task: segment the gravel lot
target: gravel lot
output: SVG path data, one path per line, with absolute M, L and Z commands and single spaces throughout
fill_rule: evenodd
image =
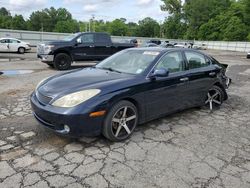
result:
M 113 187 L 173 187 L 180 188 L 184 187 L 211 188 L 219 187 L 246 188 L 250 187 L 250 62 L 243 53 L 220 51 L 206 51 L 206 53 L 211 54 L 221 62 L 229 64 L 228 75 L 234 80 L 228 92 L 229 98 L 220 109 L 210 113 L 206 107 L 188 110 L 139 126 L 131 138 L 123 143 L 111 143 L 102 137 L 86 138 L 75 140 L 59 137 L 51 133 L 39 126 L 32 116 L 29 103 L 29 96 L 39 81 L 44 78 L 59 73 L 36 59 L 34 52 L 23 55 L 0 53 L 0 71 L 7 70 L 32 70 L 32 73 L 20 75 L 0 75 L 0 188 L 15 187 L 71 187 L 92 187 L 96 188 Z M 72 68 L 79 68 L 85 64 L 80 64 Z

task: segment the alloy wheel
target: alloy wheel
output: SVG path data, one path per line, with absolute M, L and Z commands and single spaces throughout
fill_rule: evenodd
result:
M 209 106 L 211 112 L 215 106 L 217 107 L 221 105 L 222 103 L 222 95 L 220 91 L 216 88 L 213 88 L 209 90 L 207 96 L 207 98 L 205 102 L 206 105 L 210 105 Z
M 137 116 L 135 110 L 132 108 L 128 106 L 124 106 L 116 111 L 116 112 L 112 118 L 111 122 L 112 124 L 112 132 L 115 137 L 119 139 L 123 139 L 129 136 L 133 131 L 136 125 L 137 120 Z

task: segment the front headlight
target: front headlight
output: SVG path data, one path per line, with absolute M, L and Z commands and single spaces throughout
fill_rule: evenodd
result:
M 52 104 L 53 106 L 60 107 L 64 107 L 66 108 L 73 107 L 79 104 L 84 102 L 100 93 L 101 90 L 97 89 L 88 89 L 90 90 L 85 90 L 73 93 L 62 97 L 58 99 L 54 102 Z
M 52 51 L 52 49 L 56 46 L 52 45 L 45 45 L 44 48 L 44 50 L 46 54 Z

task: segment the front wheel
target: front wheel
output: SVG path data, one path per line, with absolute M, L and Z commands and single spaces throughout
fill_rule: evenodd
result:
M 103 128 L 103 135 L 107 138 L 112 141 L 122 141 L 128 138 L 132 133 L 137 125 L 138 121 L 138 114 L 137 109 L 134 104 L 128 101 L 120 101 L 112 107 L 106 117 Z
M 56 55 L 54 60 L 54 64 L 53 62 L 55 68 L 58 70 L 68 70 L 70 68 L 71 64 L 71 60 L 70 56 L 64 53 L 60 53 Z
M 21 47 L 18 48 L 18 53 L 23 54 L 24 54 L 25 50 L 25 48 Z
M 209 106 L 211 112 L 214 108 L 216 108 L 220 107 L 224 100 L 224 94 L 223 90 L 219 87 L 215 85 L 210 89 L 208 90 L 210 91 L 208 91 L 206 99 L 205 104 Z

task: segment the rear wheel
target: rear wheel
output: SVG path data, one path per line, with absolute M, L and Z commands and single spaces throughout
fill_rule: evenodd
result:
M 58 70 L 68 70 L 70 68 L 71 64 L 71 60 L 70 56 L 64 53 L 60 53 L 58 54 L 57 54 L 54 60 L 54 64 L 53 62 L 54 67 Z
M 18 53 L 23 54 L 24 54 L 25 50 L 25 48 L 21 47 L 18 48 Z
M 210 89 L 208 90 L 210 91 L 208 91 L 206 99 L 205 104 L 209 106 L 210 110 L 211 111 L 216 108 L 220 107 L 224 100 L 224 94 L 223 90 L 219 87 L 215 85 Z
M 128 138 L 132 133 L 137 125 L 138 121 L 138 114 L 137 109 L 134 104 L 128 101 L 120 101 L 112 107 L 108 114 L 104 123 L 103 131 L 103 135 L 107 138 L 112 141 L 122 141 Z

